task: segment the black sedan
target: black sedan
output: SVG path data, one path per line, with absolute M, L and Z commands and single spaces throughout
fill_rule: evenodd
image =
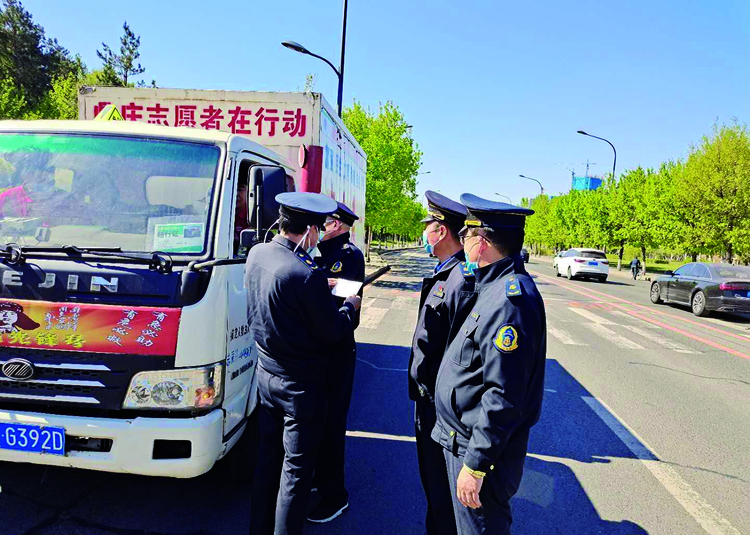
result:
M 665 302 L 688 305 L 696 316 L 707 316 L 713 311 L 720 311 L 744 313 L 750 313 L 750 267 L 738 266 L 726 264 L 690 263 L 679 267 L 674 273 L 668 272 L 658 278 L 651 284 L 650 295 L 651 301 L 656 304 Z
M 522 248 L 521 251 L 521 257 L 524 263 L 528 263 L 530 258 L 529 252 L 526 248 Z

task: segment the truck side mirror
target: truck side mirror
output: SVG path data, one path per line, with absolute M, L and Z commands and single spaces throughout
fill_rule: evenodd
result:
M 257 234 L 255 230 L 245 229 L 240 232 L 240 246 L 248 249 L 252 247 L 255 243 L 256 238 Z
M 250 169 L 247 206 L 249 213 L 251 227 L 255 228 L 258 236 L 279 218 L 279 203 L 274 199 L 277 195 L 286 191 L 286 173 L 283 168 L 274 166 L 266 166 L 254 165 Z

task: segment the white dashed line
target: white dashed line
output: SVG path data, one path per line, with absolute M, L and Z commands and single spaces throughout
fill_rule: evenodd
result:
M 562 343 L 566 345 L 583 346 L 588 345 L 576 341 L 566 332 L 562 330 L 556 328 L 548 324 L 547 327 L 547 332 Z
M 628 349 L 643 350 L 644 348 L 631 340 L 620 335 L 601 324 L 595 323 L 584 323 L 583 325 L 590 329 L 613 344 L 623 349 Z
M 615 325 L 613 322 L 603 317 L 597 315 L 593 313 L 588 310 L 580 308 L 570 307 L 567 309 L 583 317 L 596 324 L 601 325 Z
M 627 325 L 622 325 L 623 328 L 627 329 L 641 337 L 654 342 L 666 348 L 680 353 L 689 354 L 696 354 L 696 352 L 689 349 L 660 335 L 645 330 L 638 327 Z
M 377 329 L 380 323 L 388 311 L 390 309 L 384 308 L 380 308 L 372 306 L 362 310 L 360 318 L 360 328 L 371 329 Z

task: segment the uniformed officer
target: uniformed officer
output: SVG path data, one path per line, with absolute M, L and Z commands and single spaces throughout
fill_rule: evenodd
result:
M 336 201 L 319 194 L 305 193 L 282 193 L 275 198 L 280 204 L 279 233 L 271 242 L 257 245 L 249 251 L 246 266 L 245 283 L 248 293 L 248 322 L 258 350 L 259 434 L 258 459 L 251 500 L 251 533 L 260 535 L 279 534 L 298 534 L 302 532 L 312 481 L 316 455 L 325 423 L 326 413 L 325 369 L 336 345 L 352 333 L 354 315 L 360 304 L 360 296 L 350 296 L 340 308 L 336 305 L 322 270 L 313 262 L 308 253 L 318 241 L 318 234 L 327 217 L 337 209 Z
M 438 376 L 436 387 L 437 422 L 432 434 L 433 439 L 443 446 L 459 534 L 509 534 L 511 521 L 510 499 L 517 491 L 522 475 L 530 429 L 539 419 L 542 402 L 546 352 L 546 316 L 542 299 L 520 256 L 524 235 L 525 218 L 532 210 L 482 199 L 470 194 L 462 194 L 461 201 L 469 210 L 462 236 L 468 269 L 475 274 L 475 292 L 460 300 L 457 315 L 465 320 L 455 322 L 451 328 L 450 339 Z
M 348 506 L 348 492 L 345 486 L 344 466 L 346 421 L 351 399 L 356 357 L 356 343 L 352 333 L 344 337 L 335 347 L 335 356 L 326 370 L 326 386 L 329 405 L 324 433 L 317 459 L 313 487 L 317 489 L 320 501 L 308 516 L 308 520 L 319 523 L 331 521 L 342 513 Z M 329 286 L 333 286 L 337 279 L 365 282 L 365 262 L 363 254 L 350 240 L 350 228 L 359 217 L 340 201 L 337 210 L 326 219 L 324 233 L 318 248 L 320 255 L 315 261 L 329 281 Z M 354 329 L 359 325 L 359 312 L 354 317 Z M 343 304 L 343 298 L 335 297 L 337 304 Z
M 464 252 L 458 234 L 466 219 L 466 210 L 464 206 L 436 192 L 428 191 L 424 194 L 428 202 L 428 215 L 424 220 L 423 242 L 426 250 L 437 257 L 438 261 L 433 273 L 423 280 L 418 321 L 413 339 L 409 368 L 409 396 L 415 403 L 415 428 L 420 475 L 427 500 L 426 530 L 428 534 L 455 534 L 456 530 L 446 469 L 442 448 L 429 437 L 435 423 L 434 389 L 437 373 L 446 347 L 452 314 L 463 280 L 460 276 L 455 283 L 447 284 L 450 275 L 464 258 Z

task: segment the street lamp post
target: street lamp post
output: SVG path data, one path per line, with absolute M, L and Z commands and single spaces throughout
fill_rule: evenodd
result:
M 616 161 L 617 155 L 616 150 L 614 146 L 611 142 L 606 139 L 586 133 L 585 131 L 580 130 L 576 133 L 583 135 L 604 141 L 610 145 L 614 153 L 613 172 L 613 181 L 616 177 Z
M 337 110 L 339 117 L 342 117 L 343 103 L 343 83 L 344 77 L 345 55 L 346 31 L 347 22 L 348 0 L 344 0 L 343 5 L 342 39 L 341 44 L 341 56 L 340 67 L 337 69 L 330 61 L 323 57 L 313 53 L 299 43 L 292 41 L 284 41 L 280 44 L 291 50 L 314 57 L 323 61 L 331 67 L 338 77 L 338 87 Z
M 604 138 L 592 135 L 582 130 L 578 130 L 577 133 L 586 136 L 590 137 L 604 141 L 609 144 L 612 149 L 614 153 L 613 170 L 613 176 L 612 174 L 613 181 L 616 180 L 616 161 L 617 155 L 616 150 L 614 146 L 611 142 Z M 622 241 L 620 249 L 618 255 L 618 263 L 617 270 L 621 272 L 622 266 L 622 259 L 624 251 L 624 241 Z M 644 266 L 645 264 L 645 257 L 644 259 Z
M 541 183 L 537 179 L 520 174 L 519 177 L 537 182 L 537 183 L 540 187 L 542 196 L 544 193 L 544 189 Z
M 508 196 L 500 194 L 496 192 L 495 195 L 502 197 L 508 200 L 509 203 L 512 204 L 512 200 Z

